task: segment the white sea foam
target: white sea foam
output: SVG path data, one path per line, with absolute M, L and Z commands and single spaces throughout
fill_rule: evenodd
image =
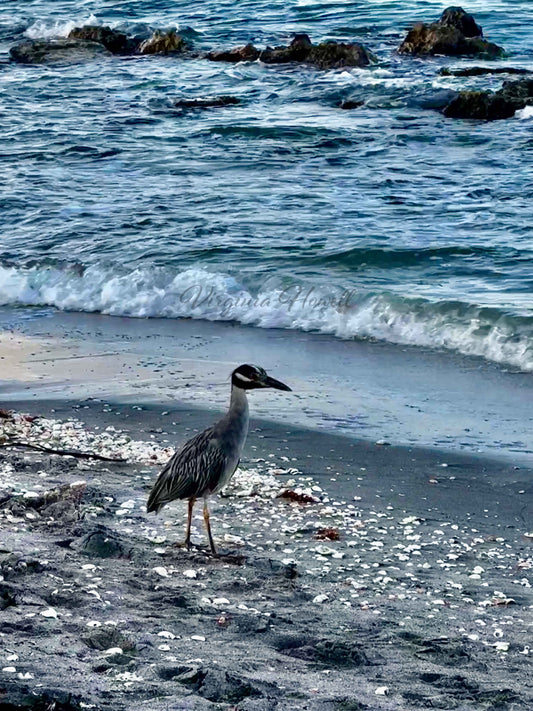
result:
M 94 265 L 83 271 L 47 267 L 17 268 L 0 266 L 0 305 L 50 305 L 62 310 L 82 311 L 134 317 L 183 317 L 212 320 L 231 320 L 264 328 L 284 328 L 329 334 L 342 338 L 374 338 L 395 343 L 448 349 L 516 367 L 526 371 L 533 371 L 533 319 L 510 317 L 494 309 L 401 297 L 397 295 L 333 291 L 324 287 L 317 289 L 296 284 L 285 288 L 266 286 L 253 294 L 229 275 L 191 268 L 175 274 L 166 269 L 136 269 L 119 274 L 106 267 Z
M 89 17 L 85 16 L 82 18 L 75 19 L 38 20 L 25 31 L 24 35 L 30 39 L 50 39 L 67 37 L 72 30 L 76 27 L 87 25 L 97 25 L 101 24 L 93 13 Z
M 532 119 L 533 117 L 533 106 L 526 106 L 526 107 L 516 113 L 516 117 L 522 120 L 528 119 Z

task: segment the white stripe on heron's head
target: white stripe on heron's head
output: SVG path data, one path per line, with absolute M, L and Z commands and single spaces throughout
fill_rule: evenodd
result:
M 238 372 L 234 372 L 234 377 L 244 383 L 250 383 L 254 382 L 254 381 L 246 376 L 245 376 Z

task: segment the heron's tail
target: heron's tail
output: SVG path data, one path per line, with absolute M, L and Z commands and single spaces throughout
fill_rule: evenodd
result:
M 163 507 L 165 502 L 161 502 L 159 498 L 159 487 L 154 486 L 149 496 L 147 503 L 147 513 L 153 512 L 158 513 Z

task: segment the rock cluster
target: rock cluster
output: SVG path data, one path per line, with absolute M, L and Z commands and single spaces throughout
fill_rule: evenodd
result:
M 238 62 L 259 60 L 266 64 L 278 64 L 295 62 L 309 64 L 321 69 L 331 69 L 345 67 L 365 67 L 378 60 L 361 44 L 353 43 L 324 42 L 314 46 L 307 34 L 297 34 L 288 46 L 268 47 L 261 51 L 250 44 L 227 51 L 211 52 L 206 57 L 212 61 Z
M 149 37 L 133 37 L 107 26 L 89 25 L 72 29 L 68 38 L 49 40 L 27 40 L 9 50 L 12 61 L 28 64 L 80 62 L 108 55 L 124 56 L 156 54 L 164 55 L 201 56 L 210 61 L 233 63 L 259 61 L 265 64 L 299 63 L 325 70 L 347 67 L 368 67 L 378 59 L 361 44 L 330 41 L 313 44 L 307 34 L 296 34 L 290 44 L 259 49 L 250 43 L 227 50 L 212 51 L 202 55 L 191 52 L 192 46 L 188 38 L 192 31 L 185 31 L 186 37 L 174 30 L 165 31 L 157 30 Z M 462 8 L 453 6 L 446 9 L 438 20 L 430 24 L 416 23 L 398 49 L 398 53 L 416 56 L 474 56 L 491 59 L 503 57 L 504 49 L 484 39 L 482 30 L 473 17 Z M 499 91 L 463 91 L 444 98 L 440 104 L 430 107 L 440 109 L 446 117 L 492 120 L 512 117 L 516 111 L 533 104 L 533 80 L 526 78 L 519 81 L 507 81 Z M 485 74 L 531 74 L 527 69 L 499 66 L 491 67 L 442 68 L 440 74 L 450 76 L 479 76 Z M 222 107 L 240 103 L 238 98 L 229 95 L 210 98 L 178 99 L 173 103 L 180 110 Z M 348 110 L 360 107 L 365 102 L 358 100 L 345 100 L 337 104 L 339 108 Z
M 82 27 L 73 28 L 66 39 L 42 40 L 27 40 L 10 49 L 11 59 L 19 63 L 32 64 L 76 62 L 88 60 L 100 55 L 109 53 L 114 55 L 129 56 L 139 54 L 174 54 L 183 53 L 190 49 L 190 44 L 179 34 L 174 29 L 167 32 L 156 30 L 151 37 L 144 39 L 136 37 L 129 37 L 123 33 L 106 26 L 87 25 Z
M 459 7 L 450 7 L 445 10 L 439 20 L 428 25 L 422 22 L 416 23 L 408 33 L 398 50 L 399 54 L 407 54 L 417 56 L 443 55 L 452 56 L 475 56 L 493 59 L 504 56 L 504 50 L 497 45 L 483 39 L 482 28 L 477 24 L 472 16 Z

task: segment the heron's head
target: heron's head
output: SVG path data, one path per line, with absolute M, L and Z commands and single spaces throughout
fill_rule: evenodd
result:
M 269 376 L 263 368 L 254 365 L 244 364 L 236 368 L 232 373 L 231 380 L 232 386 L 247 390 L 262 388 L 272 388 L 285 391 L 291 391 L 291 388 L 279 381 Z

